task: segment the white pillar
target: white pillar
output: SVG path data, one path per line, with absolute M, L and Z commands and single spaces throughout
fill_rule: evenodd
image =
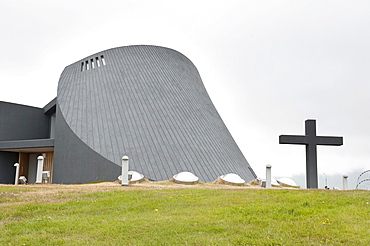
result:
M 348 175 L 343 175 L 343 190 L 348 190 Z
M 122 159 L 122 170 L 121 179 L 122 183 L 120 184 L 125 185 L 129 185 L 128 174 L 128 170 L 129 170 L 128 166 L 129 158 L 128 156 L 123 156 Z
M 42 174 L 43 170 L 44 158 L 43 156 L 40 156 L 36 159 L 38 159 L 37 169 L 36 178 L 36 182 L 34 183 L 42 183 Z
M 268 164 L 267 166 L 266 164 L 266 188 L 271 188 L 271 168 L 272 166 Z
M 15 182 L 15 183 L 13 184 L 18 185 L 18 183 L 19 169 L 20 168 L 19 165 L 20 167 L 19 163 L 15 163 L 14 166 L 16 167 Z

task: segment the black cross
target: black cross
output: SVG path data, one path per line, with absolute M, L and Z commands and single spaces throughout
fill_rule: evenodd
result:
M 327 145 L 338 146 L 343 145 L 343 137 L 316 136 L 316 120 L 311 120 L 309 119 L 305 121 L 305 135 L 279 135 L 279 144 L 295 144 L 306 145 L 306 176 L 307 188 L 318 188 L 317 162 L 317 145 Z

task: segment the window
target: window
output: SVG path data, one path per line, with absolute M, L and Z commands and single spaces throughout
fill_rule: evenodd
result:
M 97 68 L 98 67 L 100 67 L 100 64 L 99 57 L 94 58 L 96 59 Z
M 81 64 L 81 72 L 84 71 L 90 70 L 103 66 L 107 65 L 105 59 L 103 55 L 99 56 L 101 57 L 98 56 L 89 60 L 83 61 Z
M 103 66 L 105 66 L 106 65 L 105 60 L 103 55 L 101 55 L 101 58 Z
M 56 116 L 57 115 L 53 114 L 50 119 L 50 138 L 53 138 L 51 139 L 55 138 L 55 130 Z

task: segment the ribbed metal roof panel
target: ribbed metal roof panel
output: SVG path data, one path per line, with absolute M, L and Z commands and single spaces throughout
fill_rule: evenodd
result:
M 256 178 L 250 170 L 249 165 L 218 114 L 209 97 L 196 68 L 189 59 L 180 53 L 171 49 L 155 46 L 140 45 L 115 48 L 94 54 L 66 67 L 61 76 L 58 88 L 58 103 L 62 115 L 72 131 L 89 147 L 111 162 L 121 165 L 121 157 L 127 154 L 130 158 L 130 169 L 141 173 L 154 180 L 165 180 L 182 171 L 191 171 L 206 182 L 215 180 L 218 176 L 235 172 L 248 181 Z M 95 62 L 94 68 L 90 67 L 92 58 Z M 89 70 L 86 70 L 86 61 L 89 61 Z M 102 65 L 102 55 L 106 64 Z M 101 61 L 97 67 L 97 59 Z

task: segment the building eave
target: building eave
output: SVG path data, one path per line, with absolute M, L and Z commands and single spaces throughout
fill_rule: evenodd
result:
M 0 141 L 0 151 L 19 152 L 46 152 L 53 151 L 54 149 L 54 139 L 35 139 L 31 140 L 24 140 L 4 141 Z

